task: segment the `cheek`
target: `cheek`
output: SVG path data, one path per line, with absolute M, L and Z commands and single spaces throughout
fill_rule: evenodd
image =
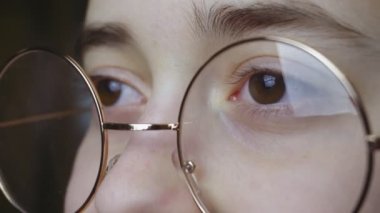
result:
M 97 120 L 93 119 L 87 133 L 82 142 L 77 152 L 68 187 L 66 192 L 65 207 L 65 212 L 74 212 L 78 210 L 86 200 L 89 196 L 96 182 L 96 179 L 98 176 L 101 160 L 101 136 L 99 127 L 99 123 Z
M 195 176 L 204 202 L 213 210 L 219 212 L 231 212 L 237 209 L 261 212 L 266 211 L 277 211 L 281 209 L 285 212 L 351 212 L 361 192 L 365 177 L 366 161 L 366 148 L 356 116 L 344 116 L 328 118 L 316 118 L 298 119 L 282 123 L 278 122 L 270 126 L 278 131 L 271 131 L 267 129 L 249 129 L 247 123 L 230 119 L 221 120 L 214 114 L 199 119 L 193 129 L 184 129 L 192 132 L 183 137 L 182 144 L 185 160 L 189 159 L 196 163 Z M 348 134 L 340 134 L 344 131 Z

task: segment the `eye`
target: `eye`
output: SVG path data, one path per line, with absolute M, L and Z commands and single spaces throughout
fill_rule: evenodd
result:
M 122 83 L 118 81 L 105 78 L 101 77 L 94 77 L 93 79 L 95 83 L 97 91 L 101 99 L 102 103 L 106 106 L 111 106 L 115 104 L 119 99 L 121 94 L 122 87 Z
M 263 71 L 258 73 L 254 73 L 249 79 L 248 84 L 248 88 L 250 96 L 259 104 L 272 104 L 276 103 L 282 99 L 286 91 L 286 89 L 283 76 L 279 72 Z
M 136 89 L 126 83 L 122 82 L 111 77 L 103 76 L 93 76 L 92 79 L 94 83 L 96 89 L 103 105 L 109 107 L 119 105 L 135 105 L 142 104 L 145 99 L 143 95 Z
M 289 93 L 294 94 L 294 91 L 298 91 L 300 83 L 298 80 L 289 75 L 285 76 L 281 66 L 276 58 L 271 58 L 268 57 L 264 58 L 255 58 L 245 62 L 235 70 L 235 71 L 232 75 L 231 83 L 237 86 L 228 98 L 241 111 L 249 112 L 250 115 L 265 117 L 272 116 L 291 116 L 293 113 L 293 102 L 290 102 L 289 97 Z M 297 99 L 301 101 L 303 99 Z

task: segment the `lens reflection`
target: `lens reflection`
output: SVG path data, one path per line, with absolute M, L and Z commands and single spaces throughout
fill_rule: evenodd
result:
M 7 64 L 0 76 L 0 152 L 1 184 L 6 195 L 21 211 L 32 212 L 63 212 L 66 200 L 66 195 L 74 190 L 68 190 L 68 186 L 75 186 L 75 197 L 78 201 L 66 207 L 71 212 L 78 210 L 89 196 L 97 179 L 101 161 L 102 139 L 98 115 L 92 95 L 85 81 L 76 69 L 64 59 L 46 51 L 38 50 L 30 50 L 17 56 Z M 79 169 L 87 177 L 86 182 L 79 184 L 75 181 L 75 175 Z M 76 158 L 79 152 L 86 152 L 87 159 Z M 89 169 L 84 170 L 83 165 L 88 162 Z
M 285 212 L 289 211 L 304 212 L 351 212 L 357 203 L 366 177 L 367 149 L 364 131 L 360 117 L 347 90 L 333 72 L 325 64 L 302 49 L 282 42 L 265 40 L 256 40 L 231 47 L 218 55 L 206 64 L 199 72 L 190 87 L 183 103 L 180 124 L 179 148 L 182 155 L 182 166 L 188 161 L 195 163 L 195 170 L 190 174 L 186 174 L 194 193 L 199 195 L 211 212 L 233 212 L 237 209 L 249 212 L 276 212 L 280 209 Z

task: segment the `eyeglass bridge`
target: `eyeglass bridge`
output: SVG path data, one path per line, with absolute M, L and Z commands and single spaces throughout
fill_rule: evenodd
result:
M 160 124 L 138 124 L 120 123 L 104 123 L 103 126 L 104 129 L 113 130 L 135 131 L 142 131 L 161 130 L 171 130 L 178 131 L 179 129 L 179 125 L 178 123 Z

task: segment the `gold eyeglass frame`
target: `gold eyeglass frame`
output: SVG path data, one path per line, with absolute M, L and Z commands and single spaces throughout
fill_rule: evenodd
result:
M 352 212 L 358 212 L 364 202 L 371 183 L 373 168 L 374 151 L 380 148 L 380 137 L 372 133 L 363 104 L 351 83 L 341 71 L 328 59 L 318 51 L 304 44 L 291 39 L 273 36 L 267 36 L 263 37 L 256 37 L 238 41 L 228 45 L 213 54 L 197 71 L 191 80 L 186 90 L 182 100 L 178 117 L 178 122 L 161 124 L 112 123 L 104 121 L 104 115 L 100 98 L 91 80 L 87 75 L 82 67 L 73 59 L 69 56 L 60 56 L 48 50 L 42 49 L 30 49 L 24 50 L 17 54 L 8 61 L 5 66 L 0 72 L 0 81 L 10 65 L 15 61 L 26 54 L 36 51 L 47 52 L 59 57 L 69 65 L 75 68 L 78 73 L 85 82 L 92 96 L 96 109 L 100 126 L 101 140 L 101 160 L 97 177 L 94 185 L 90 193 L 82 205 L 76 212 L 84 212 L 90 202 L 93 198 L 95 194 L 106 174 L 107 169 L 108 149 L 108 130 L 137 131 L 170 130 L 177 132 L 177 140 L 178 158 L 189 189 L 194 202 L 202 213 L 209 213 L 209 211 L 203 202 L 193 173 L 196 168 L 196 164 L 191 160 L 184 159 L 183 153 L 181 147 L 182 118 L 185 102 L 192 87 L 197 78 L 206 66 L 214 59 L 231 48 L 251 42 L 260 41 L 270 41 L 292 46 L 309 54 L 326 66 L 340 82 L 348 94 L 356 110 L 359 114 L 367 138 L 366 142 L 368 152 L 366 177 L 362 189 L 361 193 L 355 206 Z M 32 122 L 64 116 L 65 115 L 59 112 L 58 113 L 39 115 L 17 121 L 20 124 L 28 122 Z M 0 189 L 11 204 L 22 212 L 26 212 L 12 197 L 8 191 L 0 172 Z
M 237 46 L 256 41 L 267 41 L 276 42 L 294 47 L 310 55 L 315 58 L 329 69 L 342 85 L 351 99 L 355 109 L 359 114 L 360 119 L 366 135 L 367 151 L 367 170 L 364 184 L 363 185 L 361 193 L 355 206 L 354 207 L 353 212 L 358 212 L 362 206 L 367 196 L 371 181 L 373 170 L 374 151 L 380 149 L 380 136 L 372 134 L 372 133 L 365 109 L 359 96 L 351 83 L 339 68 L 321 53 L 308 45 L 302 43 L 288 38 L 273 36 L 266 36 L 262 37 L 255 37 L 242 40 L 233 43 L 226 46 L 215 53 L 199 68 L 187 88 L 180 109 L 178 123 L 182 124 L 182 116 L 186 99 L 194 83 L 199 75 L 208 64 L 224 52 Z M 179 161 L 181 162 L 182 169 L 192 196 L 195 202 L 202 213 L 210 213 L 206 206 L 202 201 L 200 194 L 201 193 L 197 185 L 197 182 L 193 174 L 196 168 L 196 164 L 191 160 L 185 160 L 182 153 L 181 146 L 181 141 L 180 134 L 182 126 L 180 124 L 177 136 L 177 145 L 179 157 Z

